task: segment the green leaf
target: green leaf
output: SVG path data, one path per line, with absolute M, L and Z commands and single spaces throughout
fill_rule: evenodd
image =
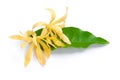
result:
M 64 29 L 63 27 L 63 32 L 70 40 L 72 44 L 71 46 L 77 48 L 81 48 L 79 47 L 83 48 L 87 48 L 89 45 L 94 44 L 106 44 L 110 43 L 106 40 L 100 37 L 97 37 L 95 36 L 91 33 L 87 31 L 84 31 L 78 28 L 72 27 L 65 27 Z
M 39 28 L 36 32 L 36 33 L 38 37 L 41 33 L 43 29 L 42 27 L 40 30 Z
M 94 44 L 106 44 L 110 43 L 106 40 L 100 37 L 97 37 L 95 36 L 91 33 L 87 31 L 84 31 L 78 28 L 72 27 L 66 27 L 62 29 L 64 34 L 68 37 L 71 42 L 71 45 L 67 45 L 67 43 L 65 47 L 69 47 L 82 48 L 87 48 L 89 45 Z M 41 34 L 42 29 L 40 29 L 36 31 L 36 34 L 39 35 Z

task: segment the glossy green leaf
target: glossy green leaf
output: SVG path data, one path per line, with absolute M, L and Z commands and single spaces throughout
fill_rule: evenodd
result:
M 41 33 L 43 29 L 43 28 L 36 31 L 36 33 L 38 37 Z
M 62 29 L 64 34 L 68 37 L 71 42 L 71 45 L 67 45 L 66 43 L 66 47 L 70 47 L 81 48 L 87 48 L 89 45 L 94 44 L 106 44 L 110 43 L 106 40 L 100 37 L 97 37 L 95 36 L 91 33 L 87 31 L 84 31 L 78 28 L 72 27 L 66 27 Z M 42 29 L 40 29 L 36 31 L 36 34 L 39 35 L 41 34 Z
M 71 46 L 74 47 L 78 48 L 82 47 L 83 48 L 87 48 L 89 45 L 94 44 L 106 44 L 110 43 L 106 40 L 100 37 L 97 37 L 95 36 L 91 33 L 87 31 L 84 31 L 78 28 L 72 27 L 66 27 L 62 29 L 64 30 L 63 31 L 65 35 L 69 38 L 72 44 Z

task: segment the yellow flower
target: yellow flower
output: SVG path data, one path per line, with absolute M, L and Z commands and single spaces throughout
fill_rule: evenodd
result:
M 37 58 L 39 63 L 43 65 L 45 65 L 46 61 L 46 58 L 49 58 L 51 53 L 51 47 L 55 48 L 58 47 L 63 47 L 65 46 L 63 42 L 68 43 L 66 44 L 71 44 L 70 40 L 67 37 L 63 32 L 62 29 L 65 25 L 65 21 L 67 16 L 68 8 L 66 8 L 66 14 L 60 18 L 56 20 L 55 21 L 56 15 L 53 9 L 46 9 L 51 13 L 51 17 L 52 16 L 50 21 L 49 24 L 48 24 L 44 22 L 39 22 L 33 25 L 32 31 L 27 31 L 25 34 L 21 33 L 20 35 L 16 35 L 10 36 L 10 38 L 18 40 L 20 40 L 25 41 L 20 45 L 22 49 L 23 48 L 28 44 L 30 44 L 30 47 L 29 47 L 27 52 L 26 55 L 25 59 L 24 64 L 26 67 L 30 62 L 31 58 L 33 49 L 35 49 L 36 54 L 35 52 L 35 54 Z M 33 29 L 39 26 L 45 26 L 45 29 L 44 27 L 41 33 L 41 35 L 37 36 L 37 35 Z
M 50 50 L 51 52 L 50 45 L 52 45 L 52 43 L 50 43 L 45 40 L 43 40 L 45 39 L 40 36 L 36 36 L 36 33 L 32 31 L 27 31 L 25 34 L 17 35 L 10 36 L 10 38 L 18 40 L 23 40 L 24 41 L 21 45 L 22 48 L 26 46 L 28 44 L 30 44 L 30 48 L 29 46 L 25 59 L 24 64 L 26 67 L 29 63 L 31 59 L 33 49 L 35 49 L 36 53 L 36 57 L 37 57 L 39 63 L 43 65 L 45 65 L 46 61 L 45 55 L 43 54 L 42 49 L 43 49 L 46 54 L 47 59 L 50 55 Z
M 33 29 L 39 26 L 45 26 L 45 27 L 42 32 L 41 35 L 42 36 L 49 35 L 53 36 L 54 34 L 57 38 L 57 36 L 63 41 L 68 44 L 72 44 L 71 43 L 67 36 L 63 33 L 62 29 L 65 25 L 65 21 L 68 13 L 68 8 L 66 8 L 66 12 L 65 15 L 60 18 L 56 20 L 55 21 L 56 15 L 53 9 L 48 9 L 50 8 L 46 9 L 51 13 L 51 17 L 52 16 L 50 21 L 49 24 L 48 24 L 44 22 L 38 22 L 33 25 Z M 55 41 L 53 37 L 52 39 Z

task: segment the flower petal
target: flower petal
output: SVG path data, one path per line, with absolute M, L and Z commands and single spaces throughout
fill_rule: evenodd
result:
M 55 20 L 56 16 L 55 11 L 53 9 L 47 8 L 47 9 L 51 14 L 51 19 L 49 23 L 50 23 Z
M 68 7 L 66 7 L 66 11 L 65 15 L 60 18 L 52 23 L 53 24 L 61 23 L 61 22 L 65 21 L 66 17 L 67 19 L 68 11 Z
M 47 24 L 44 22 L 38 22 L 34 24 L 32 28 L 33 29 L 39 26 L 45 26 L 46 28 Z
M 59 27 L 54 27 L 52 28 L 55 33 L 57 33 L 57 34 L 60 38 L 61 39 L 66 43 L 68 44 L 72 44 L 71 43 L 67 36 L 63 34 L 65 33 L 62 32 L 62 29 Z
M 59 27 L 54 26 L 50 28 L 53 29 L 51 30 L 55 33 L 63 33 L 61 28 Z
M 45 65 L 46 61 L 46 60 L 43 54 L 41 48 L 40 50 L 39 43 L 36 48 L 36 56 L 38 60 L 38 61 L 41 65 Z
M 59 25 L 60 28 L 64 28 L 65 26 L 65 20 L 63 23 Z
M 50 37 L 48 37 L 47 36 L 46 41 L 48 43 L 48 47 L 50 45 L 55 48 L 57 47 L 52 43 L 52 40 L 51 42 Z
M 59 34 L 60 39 L 62 39 L 65 43 L 70 44 L 71 44 L 70 40 L 69 39 L 66 35 L 62 34 Z
M 59 39 L 58 41 L 57 37 L 51 37 L 51 39 L 55 45 L 62 47 L 66 46 L 63 44 L 65 43 L 62 43 Z
M 40 36 L 45 36 L 46 35 L 48 31 L 47 28 L 43 28 L 43 29 Z
M 37 43 L 36 38 L 37 40 L 36 35 L 33 35 L 33 42 L 36 47 L 37 45 Z
M 33 51 L 34 46 L 35 45 L 31 44 L 27 52 L 24 63 L 25 67 L 28 65 L 31 59 L 32 53 L 32 49 Z
M 10 36 L 10 38 L 18 40 L 24 40 L 24 37 L 23 37 L 19 35 L 12 35 L 14 36 Z
M 30 41 L 33 39 L 30 37 L 24 37 L 20 35 L 14 35 L 9 37 L 12 39 L 21 40 Z
M 51 57 L 50 56 L 50 53 L 51 51 L 49 46 L 46 45 L 48 44 L 46 44 L 42 41 L 41 40 L 39 41 L 41 46 L 42 46 L 43 49 L 46 54 L 47 58 Z

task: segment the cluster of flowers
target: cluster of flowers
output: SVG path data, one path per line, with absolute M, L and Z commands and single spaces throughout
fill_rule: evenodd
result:
M 42 22 L 38 22 L 34 24 L 31 30 L 24 32 L 26 33 L 22 33 L 19 35 L 14 35 L 10 36 L 12 39 L 21 40 L 24 42 L 20 45 L 22 49 L 23 48 L 28 44 L 30 44 L 30 47 L 29 47 L 25 57 L 24 65 L 27 66 L 30 62 L 32 54 L 32 52 L 35 48 L 35 54 L 38 61 L 41 65 L 45 65 L 46 63 L 46 59 L 50 57 L 51 51 L 51 46 L 55 48 L 59 47 L 63 47 L 65 46 L 64 43 L 68 44 L 72 44 L 71 43 L 67 36 L 63 33 L 62 29 L 65 25 L 65 21 L 68 13 L 68 8 L 66 8 L 66 12 L 65 15 L 60 18 L 56 20 L 55 21 L 56 15 L 53 9 L 48 9 L 50 8 L 46 9 L 51 13 L 51 19 L 49 23 Z M 37 35 L 35 31 L 33 30 L 37 27 L 39 26 L 44 26 L 40 35 Z

